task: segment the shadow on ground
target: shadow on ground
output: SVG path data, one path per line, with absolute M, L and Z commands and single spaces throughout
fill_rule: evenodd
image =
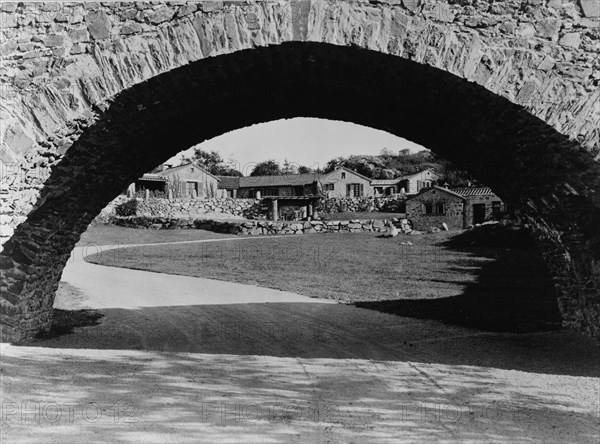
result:
M 329 305 L 306 303 L 271 303 L 263 304 L 207 305 L 151 307 L 136 309 L 103 309 L 100 323 L 85 310 L 68 317 L 57 316 L 56 321 L 65 320 L 66 326 L 56 325 L 52 330 L 61 334 L 38 339 L 27 345 L 51 348 L 140 350 L 145 351 L 267 356 L 301 358 L 358 359 L 479 366 L 551 374 L 563 374 L 577 376 L 597 376 L 600 372 L 600 350 L 589 341 L 569 331 L 534 332 L 523 334 L 484 332 L 433 320 L 404 317 L 342 304 Z M 73 320 L 81 320 L 80 324 L 74 326 Z
M 371 309 L 404 317 L 435 320 L 488 332 L 504 332 L 521 333 L 560 330 L 562 321 L 556 299 L 552 278 L 531 238 L 524 230 L 498 226 L 487 226 L 464 232 L 443 243 L 444 248 L 465 253 L 474 258 L 487 258 L 487 261 L 461 260 L 453 264 L 452 270 L 475 274 L 475 283 L 467 283 L 463 294 L 454 297 L 422 300 L 399 299 L 390 301 L 358 302 L 357 307 Z

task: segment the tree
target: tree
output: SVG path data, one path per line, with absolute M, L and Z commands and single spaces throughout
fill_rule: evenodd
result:
M 250 175 L 251 176 L 273 175 L 277 175 L 281 174 L 281 170 L 280 165 L 273 159 L 261 162 L 256 165 Z
M 284 161 L 281 171 L 282 174 L 296 174 L 297 170 L 297 168 L 295 164 L 289 162 L 287 158 Z
M 342 166 L 345 166 L 346 160 L 344 157 L 339 157 L 331 160 L 326 163 L 323 169 L 323 173 L 325 174 L 329 173 Z
M 299 166 L 298 169 L 298 173 L 301 174 L 306 174 L 311 173 L 313 172 L 311 168 L 306 166 Z
M 232 158 L 229 158 L 227 165 L 219 153 L 214 150 L 209 152 L 207 151 L 203 151 L 199 148 L 196 147 L 193 160 L 207 169 L 212 175 L 233 176 L 241 177 L 243 174 L 233 166 L 237 163 Z
M 382 157 L 392 157 L 396 154 L 393 151 L 386 147 L 384 147 L 380 152 L 379 156 L 380 155 Z
M 197 147 L 194 152 L 194 161 L 203 166 L 210 172 L 216 175 L 215 171 L 224 164 L 224 160 L 218 152 L 214 150 L 209 152 L 205 151 Z

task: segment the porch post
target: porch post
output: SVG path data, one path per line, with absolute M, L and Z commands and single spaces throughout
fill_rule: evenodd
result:
M 272 200 L 272 219 L 273 221 L 277 221 L 278 219 L 278 206 L 277 199 L 275 198 L 273 199 Z

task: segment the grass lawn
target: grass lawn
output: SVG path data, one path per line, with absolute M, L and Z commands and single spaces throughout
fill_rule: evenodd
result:
M 402 236 L 392 239 L 379 238 L 374 234 L 322 234 L 272 238 L 266 237 L 205 244 L 150 246 L 138 249 L 136 255 L 120 255 L 116 264 L 114 255 L 104 254 L 89 256 L 87 260 L 94 263 L 237 282 L 289 291 L 309 296 L 357 303 L 363 307 L 417 317 L 433 318 L 474 325 L 499 321 L 497 328 L 522 330 L 532 323 L 545 323 L 554 326 L 558 321 L 552 281 L 539 253 L 529 240 L 519 235 L 498 236 L 482 235 L 472 232 L 443 232 L 435 234 L 416 236 Z M 414 245 L 402 245 L 408 241 Z
M 88 246 L 157 243 L 209 239 L 229 238 L 235 235 L 222 234 L 203 230 L 193 230 L 188 229 L 168 230 L 141 229 L 113 226 L 114 225 L 93 224 L 83 233 L 77 245 L 81 247 Z

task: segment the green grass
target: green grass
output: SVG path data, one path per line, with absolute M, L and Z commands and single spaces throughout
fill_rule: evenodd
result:
M 469 326 L 495 330 L 526 331 L 557 328 L 560 324 L 552 281 L 540 254 L 527 235 L 520 231 L 513 232 L 493 227 L 465 232 L 443 232 L 427 235 L 405 236 L 389 239 L 379 237 L 375 234 L 353 233 L 322 234 L 296 236 L 243 238 L 213 243 L 137 247 L 132 254 L 100 254 L 89 256 L 86 260 L 98 264 L 243 283 L 288 291 L 312 297 L 332 299 L 354 303 L 362 307 L 412 317 L 437 319 Z M 163 236 L 168 232 L 146 231 L 155 236 Z M 189 230 L 201 238 L 205 234 L 200 230 Z
M 141 229 L 121 227 L 111 225 L 93 224 L 88 227 L 87 231 L 83 233 L 77 246 L 113 245 L 130 244 L 158 243 L 194 240 L 230 238 L 234 235 L 223 234 L 202 230 L 184 229 L 168 230 Z

